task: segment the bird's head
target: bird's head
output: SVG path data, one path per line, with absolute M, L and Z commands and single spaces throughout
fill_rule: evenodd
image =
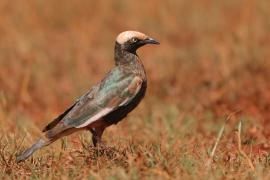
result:
M 136 31 L 124 31 L 117 36 L 116 40 L 116 44 L 120 45 L 121 49 L 127 51 L 131 53 L 136 53 L 136 50 L 141 47 L 147 44 L 160 44 L 159 42 L 152 38 L 140 32 Z

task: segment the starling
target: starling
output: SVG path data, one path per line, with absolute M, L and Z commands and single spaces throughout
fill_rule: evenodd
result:
M 116 39 L 115 46 L 115 66 L 105 77 L 101 82 L 94 86 L 86 93 L 74 102 L 74 104 L 50 123 L 43 129 L 43 134 L 36 143 L 22 153 L 21 155 L 17 156 L 16 161 L 18 163 L 25 160 L 29 157 L 36 151 L 41 148 L 50 144 L 60 138 L 82 129 L 89 130 L 92 134 L 92 139 L 94 146 L 97 146 L 101 141 L 102 134 L 106 128 L 113 124 L 116 124 L 120 121 L 139 104 L 145 94 L 147 86 L 147 80 L 144 67 L 136 52 L 137 49 L 147 44 L 160 44 L 155 39 L 151 38 L 144 34 L 136 31 L 126 31 L 119 34 Z

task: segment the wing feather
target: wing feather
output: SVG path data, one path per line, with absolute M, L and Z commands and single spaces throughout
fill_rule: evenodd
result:
M 98 88 L 97 86 L 93 86 L 89 91 L 74 102 L 72 106 L 71 106 L 67 109 L 61 114 L 46 126 L 42 131 L 43 132 L 44 132 L 48 131 L 52 129 L 61 121 L 75 108 L 76 108 L 81 105 L 86 103 L 86 101 L 88 101 L 92 99 L 93 99 L 94 96 Z
M 43 132 L 45 132 L 51 129 L 57 125 L 63 118 L 63 116 L 64 118 L 66 114 L 68 114 L 71 109 L 75 106 L 77 102 L 74 103 L 74 104 L 67 109 L 66 108 L 65 112 L 61 114 L 46 126 L 42 131 Z
M 134 75 L 127 75 L 124 77 L 115 78 L 114 80 L 108 80 L 103 82 L 105 83 L 101 85 L 99 89 L 91 100 L 84 100 L 80 105 L 73 108 L 66 116 L 64 120 L 65 124 L 76 128 L 80 128 L 85 127 L 94 122 L 100 119 L 116 109 L 129 103 L 136 95 L 139 91 L 141 87 L 143 81 L 140 77 L 133 74 Z

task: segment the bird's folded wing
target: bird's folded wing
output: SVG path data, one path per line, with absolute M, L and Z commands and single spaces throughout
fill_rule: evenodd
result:
M 129 103 L 136 95 L 139 91 L 141 87 L 143 80 L 139 76 L 131 75 L 115 78 L 110 78 L 106 79 L 100 86 L 94 97 L 88 99 L 85 97 L 78 102 L 76 106 L 69 112 L 63 120 L 65 125 L 77 128 L 87 127 L 86 126 L 100 119 L 116 109 Z
M 86 102 L 92 100 L 98 88 L 97 86 L 93 86 L 87 93 L 83 95 L 75 101 L 72 105 L 56 118 L 45 127 L 42 131 L 45 132 L 52 129 L 60 122 L 64 119 L 66 115 L 70 113 L 73 109 L 76 109 L 82 105 L 82 104 L 86 104 Z

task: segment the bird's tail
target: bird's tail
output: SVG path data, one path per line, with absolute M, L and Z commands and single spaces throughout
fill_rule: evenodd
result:
M 49 131 L 44 132 L 43 137 L 42 137 L 33 145 L 29 148 L 25 150 L 22 154 L 16 157 L 16 162 L 18 163 L 22 161 L 24 161 L 28 158 L 36 151 L 42 148 L 43 147 L 48 145 L 60 138 L 66 135 L 70 134 L 75 131 L 79 129 L 75 128 L 71 128 L 67 126 L 66 127 L 63 123 L 56 126 L 52 129 L 48 130 Z
M 49 144 L 47 143 L 49 142 L 45 142 L 47 141 L 41 138 L 36 142 L 36 143 L 26 150 L 21 154 L 20 155 L 16 157 L 16 163 L 18 163 L 24 161 L 31 156 L 34 152 L 43 147 Z

